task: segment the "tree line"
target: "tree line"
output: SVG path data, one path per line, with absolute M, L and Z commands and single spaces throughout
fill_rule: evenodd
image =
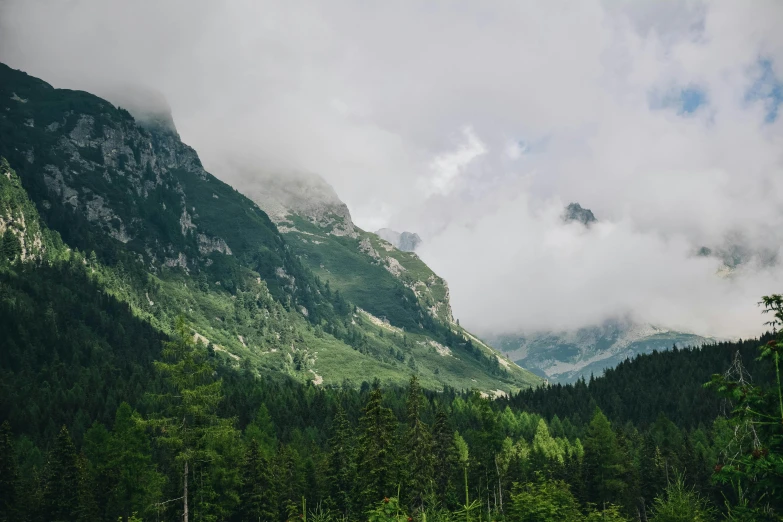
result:
M 697 352 L 685 350 L 640 357 L 607 376 L 571 386 L 548 386 L 492 401 L 475 392 L 423 390 L 414 375 L 407 387 L 382 387 L 368 382 L 360 388 L 323 389 L 282 379 L 272 380 L 218 365 L 208 346 L 197 342 L 182 319 L 147 368 L 152 371 L 141 395 L 123 386 L 116 391 L 136 403 L 120 402 L 109 421 L 100 415 L 81 433 L 71 433 L 77 417 L 71 417 L 53 433 L 44 422 L 21 425 L 19 419 L 5 418 L 0 439 L 0 520 L 124 520 L 371 520 L 719 520 L 780 520 L 780 511 L 782 416 L 778 359 L 783 347 L 781 335 L 765 337 L 757 369 L 767 369 L 750 380 L 740 354 L 711 379 L 712 416 L 695 402 L 691 411 L 700 423 L 676 423 L 667 416 L 673 412 L 687 413 L 688 402 L 668 412 L 660 409 L 653 420 L 616 413 L 601 393 L 603 384 L 629 372 L 640 382 L 648 382 L 650 368 L 665 368 L 668 360 L 685 365 Z M 569 413 L 561 398 L 583 386 L 590 390 L 585 401 L 592 410 L 585 420 L 580 407 Z M 783 319 L 781 296 L 771 296 L 766 303 L 776 325 Z M 35 365 L 35 352 L 13 361 L 17 369 Z M 741 353 L 747 343 L 735 344 L 735 355 Z M 696 374 L 690 385 L 704 389 Z M 650 394 L 665 392 L 648 385 Z

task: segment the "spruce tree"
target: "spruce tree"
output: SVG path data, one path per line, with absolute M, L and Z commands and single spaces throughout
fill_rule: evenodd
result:
M 354 443 L 352 435 L 352 430 L 344 410 L 340 404 L 334 419 L 332 431 L 332 436 L 329 440 L 328 474 L 329 478 L 329 495 L 339 512 L 347 517 L 351 507 L 351 491 L 355 474 L 354 451 Z
M 127 522 L 134 512 L 142 514 L 160 498 L 163 477 L 157 473 L 152 462 L 150 443 L 139 416 L 127 403 L 123 402 L 116 413 L 111 442 L 111 468 L 116 471 L 117 483 L 112 495 L 123 522 Z
M 9 261 L 12 262 L 22 253 L 21 242 L 15 233 L 14 233 L 9 226 L 5 231 L 2 240 L 2 253 L 4 258 Z
M 456 457 L 452 427 L 450 426 L 448 417 L 443 409 L 439 408 L 437 412 L 433 429 L 433 459 L 437 464 L 434 468 L 434 487 L 437 499 L 444 504 L 453 504 L 456 500 L 456 491 L 453 479 L 455 471 Z
M 584 473 L 588 500 L 602 507 L 612 503 L 618 503 L 623 500 L 623 496 L 626 485 L 623 480 L 625 471 L 626 461 L 619 446 L 616 435 L 613 431 L 608 420 L 600 409 L 596 409 L 588 428 L 584 444 Z
M 428 427 L 421 419 L 421 410 L 424 400 L 417 377 L 415 375 L 411 377 L 406 405 L 407 413 L 407 430 L 404 440 L 403 450 L 406 457 L 406 464 L 404 472 L 407 487 L 405 494 L 412 511 L 421 510 L 425 497 L 432 487 L 433 475 L 432 446 L 432 438 Z
M 278 514 L 277 503 L 277 496 L 272 479 L 269 460 L 264 457 L 256 440 L 251 439 L 248 447 L 242 472 L 242 486 L 240 492 L 240 511 L 244 522 L 257 522 L 276 519 Z
M 393 496 L 397 489 L 397 481 L 395 447 L 395 432 L 397 421 L 392 411 L 382 405 L 382 391 L 376 386 L 370 394 L 359 428 L 360 434 L 358 445 L 357 472 L 356 476 L 358 497 L 363 507 L 373 505 L 380 499 Z
M 200 517 L 215 516 L 219 508 L 214 501 L 218 493 L 212 486 L 211 473 L 215 467 L 221 464 L 224 449 L 238 441 L 237 433 L 233 426 L 233 419 L 220 418 L 217 414 L 218 407 L 223 400 L 222 381 L 215 377 L 215 370 L 203 343 L 195 343 L 182 317 L 178 317 L 173 340 L 165 342 L 162 352 L 163 361 L 155 361 L 156 368 L 165 379 L 169 387 L 168 392 L 153 397 L 162 405 L 161 411 L 149 421 L 158 433 L 157 440 L 159 444 L 172 450 L 182 478 L 182 518 L 184 522 L 189 522 L 191 504 Z M 231 492 L 223 491 L 219 493 L 225 495 Z M 198 479 L 195 484 L 191 477 Z
M 78 520 L 80 510 L 79 495 L 75 493 L 80 491 L 80 480 L 81 476 L 79 458 L 67 428 L 63 425 L 56 439 L 54 446 L 49 455 L 46 472 L 46 476 L 43 493 L 43 513 L 45 520 L 53 522 L 70 522 Z
M 0 522 L 9 522 L 17 520 L 19 515 L 18 505 L 20 493 L 18 469 L 17 468 L 11 431 L 9 421 L 5 421 L 0 428 Z

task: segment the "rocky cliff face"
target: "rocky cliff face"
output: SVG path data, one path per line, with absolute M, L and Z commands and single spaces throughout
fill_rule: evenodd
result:
M 53 246 L 53 239 L 41 228 L 38 214 L 33 204 L 29 201 L 19 178 L 5 158 L 0 157 L 0 262 L 31 261 L 40 261 Z
M 327 230 L 331 235 L 358 237 L 347 205 L 341 201 L 332 187 L 322 178 L 315 174 L 292 171 L 274 174 L 254 171 L 242 173 L 242 191 L 255 202 L 284 230 L 292 228 L 287 218 L 294 216 L 305 219 L 314 225 Z
M 402 251 L 411 252 L 415 251 L 422 241 L 418 234 L 405 231 L 400 233 L 388 228 L 383 228 L 375 232 L 376 235 L 395 246 L 397 248 Z
M 565 209 L 562 217 L 565 222 L 578 222 L 586 226 L 588 226 L 597 221 L 592 211 L 589 209 L 582 208 L 579 203 L 570 203 Z
M 140 124 L 126 111 L 88 93 L 54 89 L 44 82 L 0 64 L 0 151 L 18 171 L 26 189 L 48 226 L 60 232 L 66 242 L 85 251 L 94 250 L 101 257 L 114 258 L 119 248 L 133 251 L 152 271 L 165 267 L 177 267 L 187 270 L 226 270 L 226 258 L 239 257 L 235 263 L 250 263 L 275 287 L 282 287 L 275 275 L 277 268 L 296 272 L 274 225 L 256 205 L 204 170 L 196 152 L 180 141 L 172 122 L 161 116 L 152 119 L 160 124 Z M 263 267 L 259 263 L 258 246 L 269 252 Z

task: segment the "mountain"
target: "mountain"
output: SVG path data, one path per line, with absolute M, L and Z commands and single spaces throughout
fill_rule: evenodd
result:
M 294 254 L 332 290 L 354 303 L 362 315 L 388 331 L 416 337 L 416 346 L 434 348 L 438 354 L 449 356 L 455 342 L 489 367 L 490 373 L 497 370 L 514 375 L 522 383 L 531 384 L 539 378 L 501 356 L 491 347 L 458 325 L 453 319 L 447 282 L 436 274 L 414 253 L 401 250 L 375 234 L 364 231 L 353 223 L 349 210 L 326 181 L 316 174 L 299 172 L 271 173 L 245 169 L 236 174 L 242 181 L 242 190 L 274 220 Z
M 571 383 L 579 379 L 602 375 L 605 370 L 616 366 L 628 358 L 658 350 L 667 350 L 673 347 L 698 346 L 716 341 L 715 339 L 673 330 L 660 326 L 635 322 L 627 319 L 616 319 L 570 331 L 548 331 L 514 335 L 510 334 L 487 336 L 488 342 L 517 363 L 549 381 Z M 564 209 L 562 217 L 565 223 L 576 222 L 588 227 L 598 222 L 593 212 L 577 203 L 571 203 Z
M 383 228 L 376 231 L 375 234 L 386 241 L 390 243 L 400 250 L 409 252 L 413 252 L 420 245 L 422 241 L 418 234 L 405 231 L 400 233 L 388 228 Z
M 631 321 L 615 320 L 569 332 L 551 332 L 528 335 L 512 335 L 498 336 L 489 339 L 490 344 L 498 348 L 518 364 L 551 381 L 571 383 L 582 377 L 599 376 L 608 368 L 613 368 L 628 358 L 643 354 L 671 349 L 675 345 L 681 348 L 690 346 L 694 347 L 714 342 L 715 339 L 666 329 L 646 324 L 638 324 Z
M 322 386 L 357 385 L 378 378 L 381 382 L 400 383 L 416 372 L 425 387 L 512 391 L 540 381 L 504 359 L 496 352 L 440 318 L 450 317 L 445 281 L 428 278 L 431 273 L 419 260 L 418 271 L 428 274 L 417 294 L 393 275 L 395 254 L 358 268 L 389 276 L 353 283 L 348 279 L 327 280 L 298 247 L 295 235 L 277 226 L 258 205 L 205 170 L 195 150 L 182 143 L 169 113 L 157 103 L 159 113 L 141 117 L 138 103 L 132 104 L 135 115 L 89 93 L 55 88 L 38 79 L 0 64 L 0 153 L 10 196 L 2 200 L 3 251 L 14 252 L 13 261 L 22 261 L 23 269 L 6 268 L 19 286 L 17 299 L 28 300 L 35 309 L 46 292 L 27 290 L 24 281 L 44 277 L 50 267 L 65 263 L 71 275 L 59 283 L 48 279 L 44 286 L 80 281 L 80 288 L 68 287 L 61 291 L 81 295 L 90 288 L 128 306 L 132 316 L 164 335 L 170 333 L 176 317 L 182 314 L 194 337 L 210 345 L 212 353 L 226 365 L 262 376 L 277 373 Z M 308 226 L 333 232 L 327 237 L 362 242 L 367 233 L 351 230 L 350 216 L 336 195 L 316 192 L 326 188 L 306 186 L 316 191 L 274 194 L 276 199 L 313 217 L 318 213 L 307 202 L 332 197 L 333 206 Z M 422 312 L 421 302 L 429 303 L 435 315 Z M 378 296 L 377 303 L 356 297 Z M 77 266 L 84 266 L 87 284 Z
M 566 222 L 570 222 L 575 221 L 581 223 L 586 226 L 589 226 L 593 223 L 598 221 L 591 210 L 583 208 L 579 203 L 570 203 L 565 209 L 563 216 L 563 220 Z

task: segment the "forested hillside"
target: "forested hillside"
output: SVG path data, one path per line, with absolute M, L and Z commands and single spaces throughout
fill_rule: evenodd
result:
M 783 334 L 771 334 L 757 340 L 642 355 L 591 381 L 527 389 L 538 381 L 435 312 L 423 319 L 424 291 L 404 312 L 423 321 L 406 329 L 361 311 L 341 289 L 314 275 L 259 207 L 203 170 L 194 151 L 182 144 L 173 129 L 140 127 L 129 114 L 89 94 L 60 90 L 0 65 L 0 97 L 10 106 L 0 113 L 0 158 L 0 196 L 0 521 L 145 521 L 420 520 L 592 521 L 601 520 L 781 520 L 783 409 L 779 372 Z M 783 298 L 774 294 L 763 301 L 777 330 L 783 323 Z M 337 238 L 332 253 L 343 257 L 353 243 Z
M 408 322 L 399 326 L 387 324 L 357 308 L 343 289 L 332 287 L 307 268 L 260 207 L 203 169 L 196 151 L 181 142 L 174 127 L 139 123 L 126 111 L 88 93 L 54 88 L 42 81 L 0 64 L 0 156 L 8 185 L 3 189 L 25 204 L 31 218 L 19 221 L 9 214 L 6 222 L 20 230 L 20 256 L 6 256 L 16 261 L 85 262 L 97 288 L 128 304 L 133 314 L 162 332 L 170 332 L 175 318 L 182 314 L 194 335 L 208 343 L 225 364 L 253 369 L 259 374 L 277 372 L 324 386 L 340 386 L 345 380 L 355 387 L 375 377 L 386 383 L 404 383 L 413 370 L 426 387 L 437 389 L 447 386 L 498 393 L 510 392 L 538 383 L 540 379 L 502 358 L 497 352 L 447 324 Z M 62 246 L 55 260 L 37 251 L 36 234 L 57 236 Z M 412 309 L 417 318 L 420 312 L 413 297 L 397 294 L 391 307 Z M 0 211 L 12 212 L 8 202 Z
M 53 353 L 19 349 L 3 359 L 5 391 L 2 415 L 6 420 L 0 440 L 0 477 L 4 477 L 0 520 L 53 520 L 180 519 L 186 479 L 189 516 L 194 520 L 283 520 L 307 516 L 312 520 L 425 520 L 558 520 L 712 520 L 724 508 L 724 494 L 739 520 L 777 520 L 776 515 L 745 512 L 724 471 L 746 455 L 769 466 L 745 475 L 741 463 L 729 478 L 743 477 L 747 504 L 780 513 L 774 492 L 780 483 L 780 428 L 758 426 L 759 447 L 737 430 L 753 425 L 719 398 L 719 390 L 703 389 L 711 373 L 738 369 L 735 353 L 764 393 L 746 384 L 717 379 L 717 388 L 742 390 L 761 410 L 775 419 L 777 402 L 765 403 L 777 390 L 773 355 L 783 346 L 782 337 L 644 355 L 586 384 L 548 386 L 496 401 L 448 389 L 440 393 L 423 390 L 414 376 L 407 387 L 325 389 L 291 380 L 259 380 L 251 371 L 220 365 L 206 345 L 194 342 L 181 321 L 161 353 L 155 349 L 159 335 L 133 318 L 126 306 L 105 295 L 105 302 L 62 301 L 78 309 L 65 324 L 51 318 L 66 315 L 60 308 L 36 313 L 46 321 L 55 321 L 61 342 L 83 335 L 84 343 L 64 344 Z M 88 293 L 90 282 L 64 270 L 58 273 L 42 271 L 39 278 L 71 281 Z M 136 338 L 132 351 L 101 358 L 101 345 Z M 617 409 L 617 394 L 632 396 L 639 409 Z M 32 347 L 44 346 L 44 339 L 29 327 L 24 334 Z M 91 313 L 112 309 L 113 329 Z M 683 513 L 697 518 L 665 518 L 667 510 Z M 28 310 L 18 321 L 32 320 L 35 310 Z M 767 359 L 754 361 L 764 346 Z M 741 405 L 745 397 L 735 396 L 734 405 Z M 24 387 L 25 378 L 40 384 Z M 695 400 L 673 400 L 678 394 Z M 40 367 L 39 374 L 23 373 Z

